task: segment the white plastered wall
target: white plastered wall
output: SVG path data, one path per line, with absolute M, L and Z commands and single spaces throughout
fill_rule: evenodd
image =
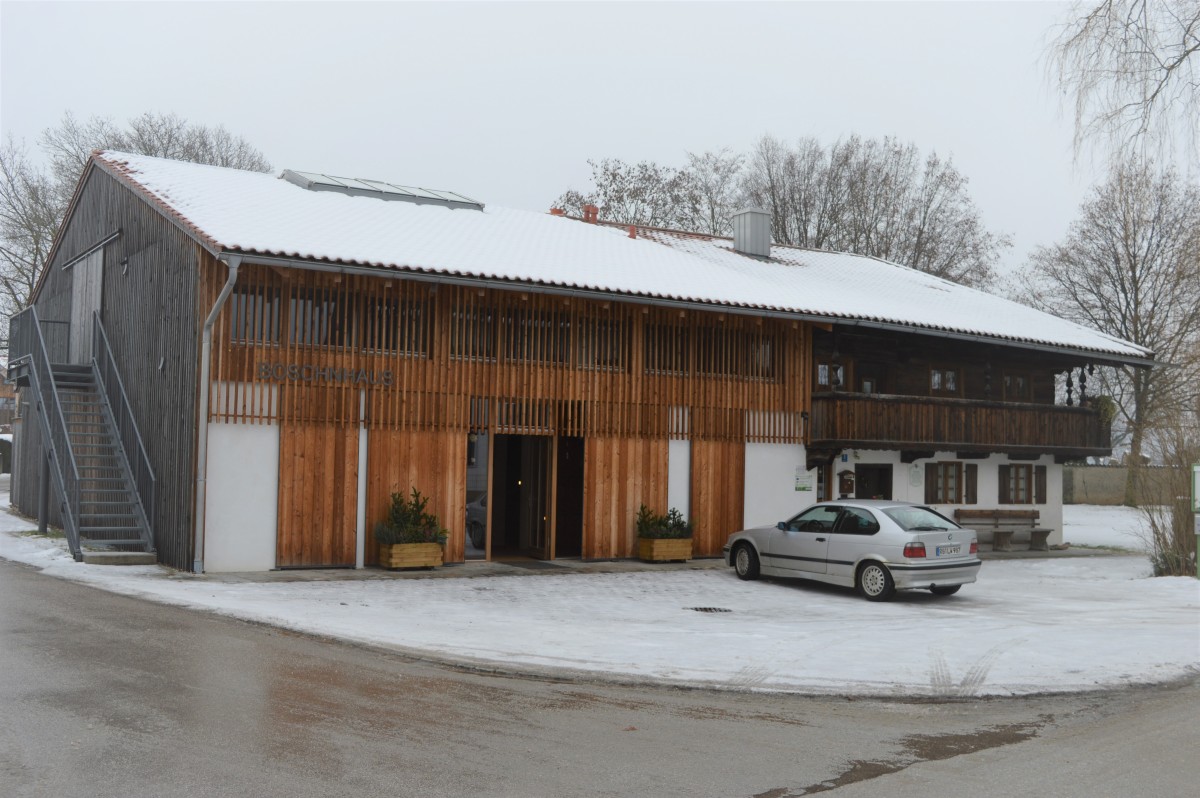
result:
M 845 463 L 840 456 L 834 462 L 834 473 L 859 464 L 893 464 L 893 500 L 923 503 L 925 495 L 925 465 L 931 462 L 956 461 L 976 464 L 978 468 L 977 495 L 979 503 L 972 505 L 933 505 L 937 511 L 953 519 L 955 509 L 962 507 L 977 509 L 1034 509 L 1040 512 L 1039 527 L 1053 530 L 1048 542 L 1055 544 L 1063 542 L 1062 466 L 1055 463 L 1052 456 L 1046 455 L 1034 461 L 1010 461 L 1006 454 L 991 454 L 982 459 L 961 460 L 952 452 L 937 452 L 933 458 L 919 460 L 910 464 L 901 463 L 899 452 L 871 450 L 847 450 Z M 1015 462 L 1047 467 L 1047 494 L 1045 503 L 1034 505 L 999 504 L 999 465 Z
M 208 427 L 208 457 L 204 567 L 206 572 L 266 571 L 275 568 L 279 471 L 279 427 L 271 425 L 210 423 Z
M 781 444 L 747 443 L 745 457 L 744 528 L 770 525 L 789 518 L 816 501 L 816 471 L 807 471 L 805 446 L 797 444 Z

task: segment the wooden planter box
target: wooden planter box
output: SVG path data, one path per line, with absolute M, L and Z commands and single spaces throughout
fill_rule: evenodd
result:
M 383 568 L 391 569 L 433 568 L 439 566 L 443 563 L 443 555 L 442 546 L 437 543 L 406 543 L 404 544 L 379 544 L 379 563 Z
M 645 562 L 687 561 L 691 559 L 693 538 L 671 539 L 658 539 L 638 538 L 638 558 Z

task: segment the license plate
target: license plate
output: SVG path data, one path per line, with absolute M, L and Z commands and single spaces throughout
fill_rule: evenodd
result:
M 936 555 L 939 556 L 955 555 L 961 553 L 961 545 L 959 544 L 952 545 L 938 546 L 936 549 Z

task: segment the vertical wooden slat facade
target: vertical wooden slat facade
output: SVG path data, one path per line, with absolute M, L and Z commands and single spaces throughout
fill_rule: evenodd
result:
M 446 562 L 461 562 L 464 558 L 465 528 L 467 436 L 451 430 L 429 431 L 371 430 L 368 434 L 368 466 L 366 500 L 367 539 L 365 562 L 372 565 L 378 563 L 378 552 L 373 536 L 374 524 L 385 517 L 394 491 L 407 497 L 414 487 L 431 500 L 427 510 L 435 514 L 448 533 L 445 554 Z
M 121 235 L 103 248 L 102 319 L 157 480 L 155 509 L 151 520 L 160 561 L 180 569 L 191 569 L 193 546 L 199 321 L 198 316 L 201 246 L 167 219 L 149 207 L 143 199 L 99 169 L 89 170 L 63 232 L 53 263 L 48 264 L 35 300 L 53 362 L 66 362 L 70 343 L 61 331 L 70 328 L 73 274 L 61 267 L 119 230 Z M 12 503 L 24 513 L 36 517 L 43 451 L 30 408 L 23 408 L 26 414 L 13 484 Z M 58 523 L 57 512 L 52 512 L 51 523 Z
M 643 503 L 652 508 L 665 508 L 667 500 L 668 468 L 668 441 L 664 439 L 593 437 L 585 440 L 583 550 L 589 558 L 621 558 L 634 556 L 637 552 L 635 521 L 639 507 Z
M 328 424 L 282 424 L 280 428 L 280 473 L 289 477 L 279 481 L 276 567 L 353 567 L 356 563 L 357 512 L 358 506 L 358 431 L 352 428 Z
M 719 442 L 710 487 L 739 498 L 701 501 L 699 554 L 718 554 L 732 516 L 739 518 L 743 475 L 731 464 L 743 462 L 746 441 L 796 443 L 802 439 L 801 413 L 808 409 L 806 376 L 811 366 L 807 325 L 732 314 L 422 282 L 415 280 L 285 269 L 246 264 L 215 333 L 210 407 L 212 421 L 368 429 L 367 563 L 376 561 L 371 529 L 384 515 L 391 492 L 423 491 L 450 534 L 445 555 L 448 562 L 462 561 L 465 549 L 465 448 L 468 433 L 579 437 L 585 439 L 583 553 L 586 558 L 629 557 L 635 550 L 634 518 L 641 503 L 665 512 L 670 438 Z M 224 282 L 224 269 L 211 262 L 205 274 L 205 297 L 211 302 Z M 288 483 L 291 464 L 284 461 L 279 481 Z
M 691 456 L 691 518 L 693 525 L 693 551 L 698 556 L 714 556 L 719 554 L 729 534 L 743 528 L 744 502 L 745 447 L 735 441 L 693 440 Z
M 664 438 L 675 437 L 791 443 L 801 440 L 800 413 L 807 410 L 808 327 L 747 316 L 429 283 L 401 279 L 278 269 L 245 265 L 214 340 L 211 418 L 232 423 L 333 423 L 379 429 L 472 429 L 472 402 L 496 399 L 496 416 L 488 426 L 500 433 Z M 210 302 L 224 283 L 224 269 L 213 264 L 207 271 L 205 293 Z M 681 431 L 671 415 L 676 408 L 689 408 L 691 430 Z M 281 386 L 277 407 L 272 388 Z

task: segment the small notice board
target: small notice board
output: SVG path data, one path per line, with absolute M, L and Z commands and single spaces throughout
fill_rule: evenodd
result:
M 1196 464 L 1192 466 L 1192 482 L 1191 497 L 1192 513 L 1200 513 L 1200 464 Z

